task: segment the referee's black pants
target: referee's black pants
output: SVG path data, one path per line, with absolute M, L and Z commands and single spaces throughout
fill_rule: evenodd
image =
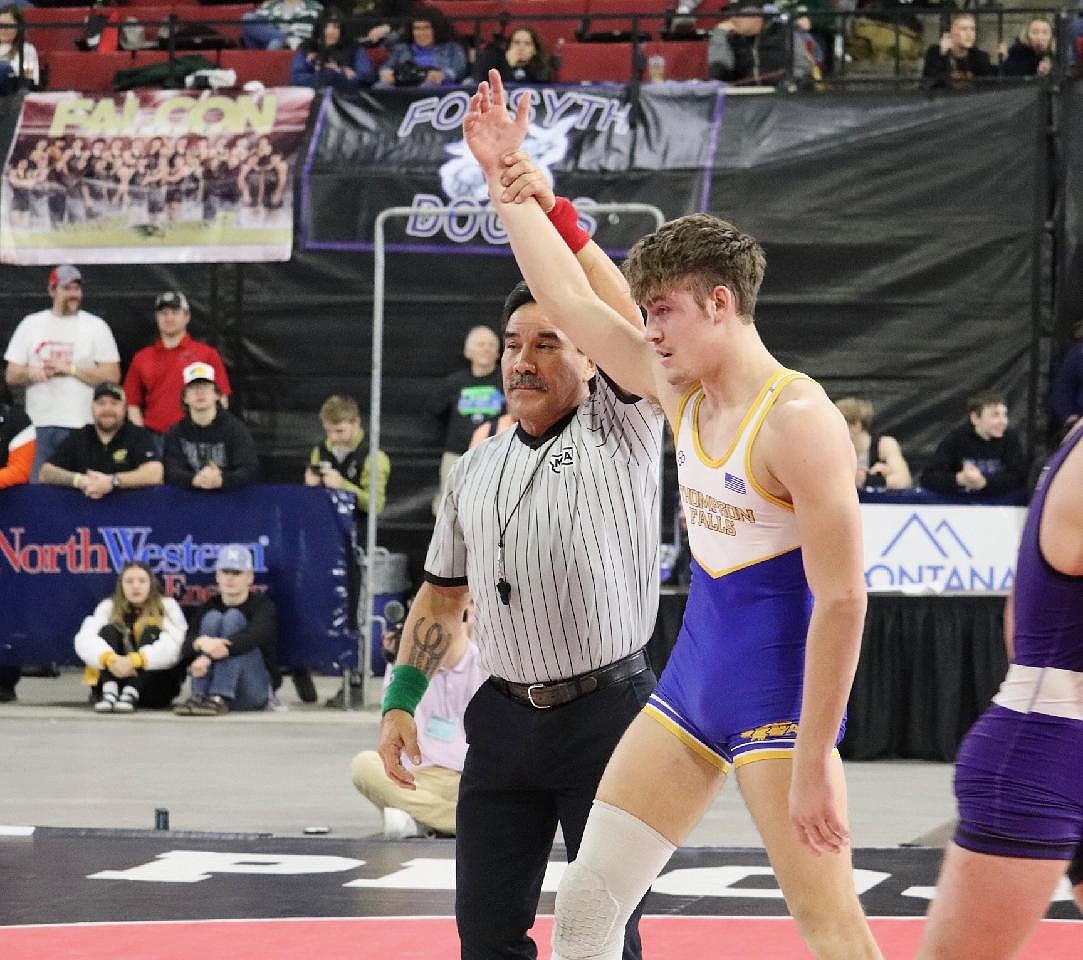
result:
M 562 828 L 569 862 L 575 859 L 599 781 L 619 738 L 646 702 L 657 681 L 650 670 L 554 709 L 540 710 L 513 701 L 486 682 L 468 705 L 464 720 L 469 745 L 459 791 L 456 842 L 456 912 L 462 960 L 536 960 L 537 947 L 527 933 L 534 920 L 557 824 Z M 640 960 L 642 955 L 638 927 L 642 903 L 627 925 L 623 960 Z

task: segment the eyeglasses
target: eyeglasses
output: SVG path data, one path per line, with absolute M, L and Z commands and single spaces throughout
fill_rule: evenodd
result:
M 218 571 L 225 575 L 232 576 L 240 576 L 244 571 L 239 570 L 235 569 L 222 569 Z
M 18 29 L 18 24 L 14 22 L 6 22 L 0 21 L 0 29 Z

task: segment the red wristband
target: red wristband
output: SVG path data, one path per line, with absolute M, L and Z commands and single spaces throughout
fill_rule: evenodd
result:
M 578 214 L 573 204 L 567 198 L 557 196 L 555 205 L 549 212 L 547 216 L 571 251 L 576 254 L 592 239 L 589 234 L 578 225 Z

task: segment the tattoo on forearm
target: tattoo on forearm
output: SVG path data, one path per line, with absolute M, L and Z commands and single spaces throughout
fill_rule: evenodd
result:
M 422 631 L 426 618 L 419 618 L 413 629 L 413 646 L 408 662 L 429 677 L 435 673 L 450 645 L 450 634 L 439 622 L 433 621 Z

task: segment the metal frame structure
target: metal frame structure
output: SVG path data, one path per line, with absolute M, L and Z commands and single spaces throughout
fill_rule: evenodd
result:
M 420 206 L 401 206 L 386 208 L 377 215 L 375 222 L 374 257 L 374 294 L 372 324 L 372 350 L 370 404 L 368 433 L 370 477 L 378 477 L 378 464 L 382 394 L 383 344 L 386 271 L 385 226 L 389 220 L 408 218 L 415 215 L 437 216 L 445 218 L 464 215 L 488 214 L 497 217 L 491 206 L 479 205 L 473 206 L 438 207 Z M 366 705 L 366 683 L 371 663 L 371 633 L 373 624 L 383 620 L 375 611 L 374 581 L 377 523 L 375 484 L 370 484 L 365 545 L 365 590 L 366 614 L 360 630 L 358 665 L 362 678 L 360 688 L 361 706 Z M 653 218 L 655 229 L 665 223 L 665 216 L 656 205 L 642 203 L 610 203 L 589 206 L 590 214 L 615 215 L 645 215 Z M 349 708 L 349 682 L 343 684 L 344 707 Z

